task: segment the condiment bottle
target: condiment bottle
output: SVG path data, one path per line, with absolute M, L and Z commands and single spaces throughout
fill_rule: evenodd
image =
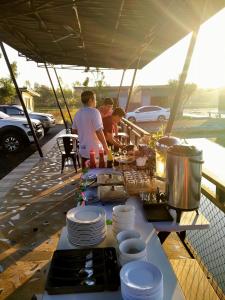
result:
M 93 149 L 92 149 L 90 151 L 90 168 L 96 168 L 95 152 Z
M 107 160 L 107 168 L 112 168 L 113 166 L 113 157 L 111 149 L 109 149 Z
M 104 153 L 103 149 L 99 149 L 99 168 L 105 168 Z

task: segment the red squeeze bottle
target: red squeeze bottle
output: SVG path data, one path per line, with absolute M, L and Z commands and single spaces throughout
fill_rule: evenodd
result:
M 95 153 L 93 149 L 91 149 L 90 152 L 90 168 L 93 168 L 91 169 L 96 168 L 96 166 Z
M 99 168 L 105 168 L 104 153 L 103 149 L 99 149 Z

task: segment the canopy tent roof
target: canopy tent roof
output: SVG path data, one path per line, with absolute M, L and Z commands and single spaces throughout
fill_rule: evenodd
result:
M 135 68 L 137 59 L 141 56 L 139 68 L 141 68 L 193 30 L 201 18 L 201 23 L 217 12 L 225 6 L 225 0 L 112 0 L 16 0 L 0 0 L 0 39 L 17 50 L 28 58 L 41 63 L 45 62 L 57 65 L 58 64 L 121 69 Z

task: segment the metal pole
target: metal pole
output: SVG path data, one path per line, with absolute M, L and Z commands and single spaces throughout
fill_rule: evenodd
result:
M 136 75 L 140 60 L 141 57 L 140 56 L 137 62 L 137 65 L 134 71 L 133 77 L 131 85 L 129 92 L 128 99 L 126 105 L 125 112 L 127 112 L 128 108 L 132 93 L 135 79 Z
M 169 120 L 168 121 L 167 126 L 165 130 L 165 134 L 168 135 L 171 133 L 172 127 L 174 123 L 177 112 L 180 105 L 180 101 L 182 94 L 188 71 L 193 53 L 197 38 L 198 33 L 200 26 L 200 25 L 193 31 L 192 35 L 185 61 L 181 75 L 179 81 L 178 85 L 174 99 L 171 111 Z
M 17 82 L 12 69 L 6 52 L 4 47 L 3 42 L 0 42 L 1 49 L 3 54 L 8 68 L 10 73 L 11 78 L 13 82 L 19 99 L 23 109 L 25 115 L 30 128 L 34 139 L 34 141 L 38 150 L 39 154 L 42 159 L 43 155 L 43 154 L 40 146 L 35 132 L 31 121 L 25 105 L 23 100 L 22 95 L 17 84 Z
M 119 98 L 120 94 L 123 81 L 126 70 L 125 68 L 123 71 L 123 73 L 121 79 L 120 86 L 119 87 L 118 94 L 116 102 L 116 107 L 120 106 L 119 105 Z
M 71 125 L 73 121 L 72 120 L 72 119 L 69 109 L 67 102 L 65 98 L 65 96 L 62 88 L 61 85 L 58 75 L 54 66 L 53 68 L 57 79 L 60 89 L 64 102 L 66 106 L 67 111 L 70 118 L 71 123 Z
M 46 70 L 51 84 L 52 88 L 57 104 L 58 107 L 60 111 L 64 124 L 65 128 L 67 129 L 68 127 L 63 114 L 58 98 L 56 92 L 52 81 L 50 75 L 49 71 L 47 67 L 46 63 L 44 63 L 45 67 Z

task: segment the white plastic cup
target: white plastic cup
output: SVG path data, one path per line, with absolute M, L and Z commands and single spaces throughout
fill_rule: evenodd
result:
M 119 250 L 123 257 L 125 257 L 133 259 L 138 259 L 144 257 L 146 254 L 146 243 L 141 239 L 135 238 L 131 238 L 133 239 L 129 239 L 122 241 L 119 245 Z
M 133 206 L 129 205 L 118 205 L 113 207 L 113 214 L 119 217 L 125 216 L 128 215 L 126 216 L 134 215 L 135 211 L 135 208 Z
M 141 234 L 137 231 L 133 230 L 123 230 L 125 231 L 120 231 L 122 232 L 118 233 L 116 237 L 117 241 L 119 244 L 125 240 L 135 238 L 139 239 L 141 238 Z

